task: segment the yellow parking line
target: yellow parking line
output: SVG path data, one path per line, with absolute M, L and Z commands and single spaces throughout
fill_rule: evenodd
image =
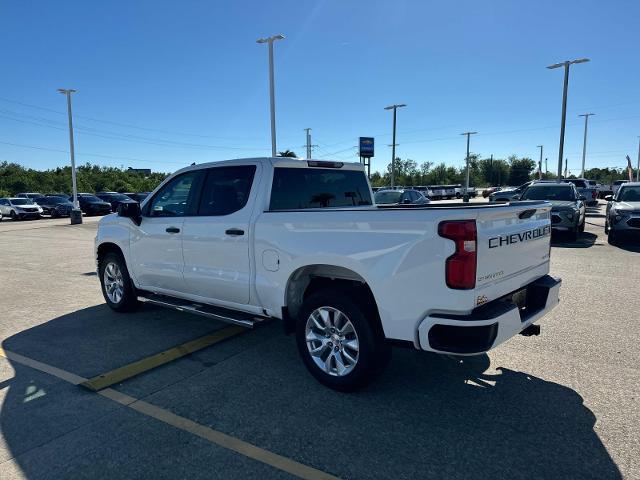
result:
M 188 342 L 151 356 L 99 375 L 81 383 L 82 386 L 94 391 L 98 391 L 153 369 L 199 350 L 217 343 L 246 331 L 246 328 L 238 326 L 231 326 L 218 330 L 213 333 Z
M 103 397 L 116 402 L 125 407 L 130 408 L 144 415 L 155 419 L 173 427 L 197 436 L 221 447 L 227 449 L 305 480 L 338 480 L 338 477 L 261 448 L 237 438 L 203 425 L 144 401 L 109 388 L 105 388 L 97 393 Z M 75 385 L 80 384 L 88 380 L 69 372 L 0 348 L 0 356 L 59 378 Z
M 261 448 L 247 442 L 205 426 L 149 403 L 107 388 L 97 393 L 118 402 L 138 412 L 179 429 L 190 433 L 222 447 L 278 469 L 300 478 L 310 480 L 336 480 L 337 477 Z

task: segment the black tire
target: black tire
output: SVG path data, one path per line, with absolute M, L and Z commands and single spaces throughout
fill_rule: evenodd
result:
M 614 230 L 613 229 L 609 229 L 608 234 L 608 242 L 610 245 L 614 245 L 616 244 L 617 236 Z
M 609 233 L 609 229 L 608 220 L 605 220 L 604 233 L 607 234 Z
M 126 312 L 134 310 L 138 307 L 137 293 L 129 275 L 125 260 L 120 253 L 113 252 L 109 252 L 100 259 L 98 270 L 103 296 L 108 306 L 115 311 L 120 312 Z M 105 286 L 105 271 L 107 267 L 111 262 L 115 264 L 121 273 L 123 282 L 123 290 L 122 297 L 118 302 L 114 302 L 107 293 Z
M 18 220 L 18 218 L 19 218 L 17 214 L 13 209 L 10 213 L 10 218 L 14 221 Z
M 311 294 L 303 303 L 296 324 L 296 339 L 299 352 L 304 364 L 312 375 L 322 384 L 337 391 L 348 392 L 360 389 L 368 385 L 380 375 L 390 360 L 391 348 L 386 342 L 383 334 L 377 326 L 376 313 L 365 307 L 366 303 L 355 300 L 353 294 L 349 295 L 350 292 L 332 289 L 326 289 Z M 317 365 L 307 347 L 306 332 L 307 321 L 313 312 L 320 307 L 328 307 L 339 310 L 349 319 L 357 335 L 359 347 L 357 361 L 350 372 L 342 376 L 331 375 Z
M 580 225 L 578 229 L 579 232 L 582 233 L 585 231 L 586 218 Z
M 60 216 L 56 209 L 52 209 L 51 208 L 50 213 L 51 218 L 58 218 Z

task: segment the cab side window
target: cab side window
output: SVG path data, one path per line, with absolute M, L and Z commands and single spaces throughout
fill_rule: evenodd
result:
M 148 216 L 153 217 L 180 217 L 194 214 L 195 198 L 202 175 L 202 171 L 193 171 L 182 174 L 176 177 L 163 186 L 161 190 L 155 195 L 149 204 L 147 211 Z
M 212 168 L 208 170 L 204 183 L 198 209 L 198 215 L 205 216 L 222 216 L 231 214 L 242 209 L 247 203 L 254 177 L 256 169 L 255 165 L 246 165 L 244 166 L 233 166 Z

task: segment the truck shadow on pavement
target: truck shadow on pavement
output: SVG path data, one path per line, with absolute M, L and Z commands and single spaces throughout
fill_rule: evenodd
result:
M 598 237 L 594 234 L 586 231 L 578 234 L 577 240 L 571 240 L 567 232 L 556 232 L 552 233 L 551 244 L 552 247 L 565 248 L 589 248 L 595 245 Z
M 509 478 L 622 478 L 618 469 L 594 430 L 595 416 L 584 404 L 581 396 L 571 388 L 507 368 L 491 365 L 488 355 L 460 358 L 416 352 L 410 349 L 394 349 L 393 360 L 381 378 L 366 390 L 352 394 L 341 394 L 322 387 L 305 370 L 298 358 L 293 337 L 282 336 L 280 324 L 275 323 L 229 340 L 116 386 L 116 389 L 256 445 L 344 478 Z M 136 429 L 135 419 L 106 427 L 97 420 L 122 407 L 88 391 L 14 362 L 0 369 L 0 394 L 4 393 L 0 422 L 4 448 L 0 442 L 0 462 L 13 457 L 25 477 L 69 478 L 74 477 L 127 478 L 144 469 L 149 478 L 204 477 L 217 472 L 220 478 L 230 476 L 204 458 L 195 463 L 190 441 L 148 438 L 139 432 L 134 442 L 127 443 L 119 429 Z M 102 304 L 60 317 L 6 339 L 2 345 L 4 349 L 86 377 L 92 376 L 197 337 L 221 326 L 206 319 L 146 307 L 134 314 L 117 315 Z M 113 444 L 122 443 L 119 457 Z M 180 459 L 187 456 L 190 471 Z M 171 426 L 165 435 L 175 435 Z M 103 451 L 111 452 L 107 461 Z

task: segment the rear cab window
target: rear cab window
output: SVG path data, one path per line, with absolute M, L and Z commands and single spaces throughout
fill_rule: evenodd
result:
M 345 170 L 322 168 L 299 168 L 275 167 L 269 208 L 271 211 L 299 209 L 347 207 L 372 206 L 371 193 L 364 172 L 359 170 Z

